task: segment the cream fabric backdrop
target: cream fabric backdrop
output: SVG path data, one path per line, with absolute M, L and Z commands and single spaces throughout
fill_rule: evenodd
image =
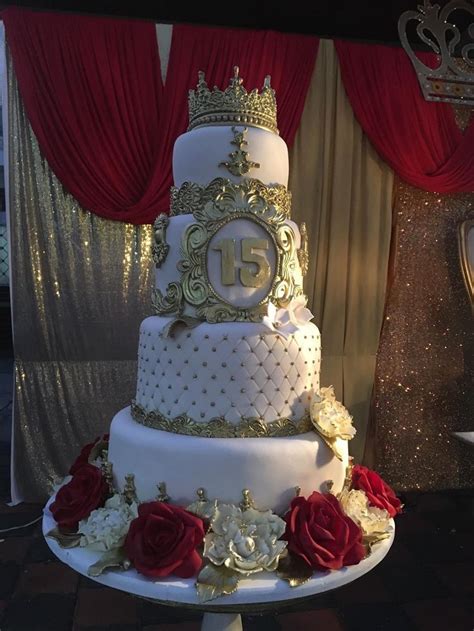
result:
M 321 40 L 315 70 L 308 94 L 302 119 L 290 157 L 290 187 L 293 197 L 293 219 L 307 223 L 309 241 L 310 265 L 305 287 L 309 302 L 322 335 L 322 385 L 334 385 L 337 397 L 341 399 L 353 414 L 358 433 L 350 446 L 351 452 L 358 461 L 362 461 L 375 368 L 375 361 L 383 315 L 392 219 L 393 172 L 378 156 L 355 119 L 340 77 L 337 57 L 331 40 Z

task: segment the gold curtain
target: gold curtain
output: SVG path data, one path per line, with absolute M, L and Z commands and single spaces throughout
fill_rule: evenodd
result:
M 73 198 L 65 192 L 40 153 L 37 142 L 25 114 L 9 58 L 8 63 L 9 86 L 10 198 L 12 273 L 12 292 L 15 358 L 15 388 L 13 442 L 13 500 L 37 500 L 45 498 L 51 478 L 64 475 L 80 447 L 108 428 L 112 416 L 134 396 L 139 323 L 150 311 L 150 295 L 152 287 L 151 230 L 149 226 L 138 227 L 102 219 L 81 209 Z
M 360 461 L 363 455 L 379 338 L 383 314 L 391 230 L 393 174 L 390 168 L 380 159 L 355 119 L 341 80 L 337 58 L 332 41 L 321 40 L 315 70 L 307 97 L 301 122 L 290 157 L 290 187 L 293 197 L 293 216 L 296 221 L 305 221 L 308 229 L 310 264 L 305 286 L 316 323 L 321 330 L 323 355 L 321 381 L 323 385 L 334 385 L 337 397 L 342 399 L 353 415 L 358 432 L 350 446 L 352 454 Z

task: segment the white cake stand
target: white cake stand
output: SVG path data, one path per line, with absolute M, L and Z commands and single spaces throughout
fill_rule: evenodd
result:
M 93 580 L 106 586 L 120 590 L 163 605 L 196 609 L 204 612 L 202 631 L 242 631 L 241 612 L 250 613 L 258 613 L 269 610 L 336 589 L 353 581 L 367 573 L 383 560 L 392 545 L 394 537 L 394 527 L 390 537 L 375 545 L 370 556 L 356 565 L 332 572 L 317 573 L 303 585 L 293 588 L 271 573 L 260 573 L 251 578 L 240 581 L 238 589 L 235 593 L 203 604 L 198 601 L 193 579 L 166 578 L 155 582 L 139 574 L 133 568 L 126 571 L 108 571 Z M 53 538 L 46 537 L 46 541 L 52 552 L 63 562 L 84 576 L 88 576 L 88 568 L 100 558 L 101 553 L 82 548 L 63 549 Z M 43 528 L 44 535 L 57 526 L 49 510 L 51 499 L 44 509 Z

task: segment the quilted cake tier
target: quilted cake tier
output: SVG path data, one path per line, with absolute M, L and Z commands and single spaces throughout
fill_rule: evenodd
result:
M 262 323 L 241 322 L 213 324 L 203 323 L 193 328 L 177 327 L 169 333 L 170 318 L 152 316 L 141 322 L 136 407 L 146 414 L 154 413 L 156 417 L 170 419 L 185 415 L 195 424 L 204 424 L 219 418 L 229 424 L 238 425 L 245 421 L 257 420 L 263 423 L 273 423 L 286 419 L 296 423 L 308 416 L 309 406 L 313 393 L 319 389 L 320 361 L 320 332 L 312 322 L 302 325 L 293 333 L 286 336 L 270 329 Z

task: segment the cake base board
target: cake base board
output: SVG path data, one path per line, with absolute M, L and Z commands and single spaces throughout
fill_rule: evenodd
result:
M 274 610 L 297 601 L 339 588 L 359 578 L 370 571 L 384 559 L 393 543 L 395 531 L 393 523 L 390 537 L 374 545 L 371 555 L 356 565 L 323 573 L 316 572 L 311 579 L 301 586 L 293 588 L 274 574 L 263 572 L 241 581 L 238 589 L 235 593 L 204 603 L 199 602 L 194 584 L 196 579 L 182 579 L 174 577 L 154 581 L 136 572 L 133 568 L 126 571 L 111 570 L 98 577 L 88 577 L 88 568 L 99 559 L 102 553 L 83 548 L 64 549 L 53 539 L 45 535 L 57 526 L 49 510 L 49 506 L 54 498 L 50 498 L 44 510 L 42 529 L 48 545 L 52 552 L 63 562 L 79 573 L 103 585 L 126 592 L 162 605 L 193 609 L 216 614 L 241 614 L 259 613 L 268 610 Z M 240 615 L 233 616 L 205 616 L 202 628 L 206 631 L 215 631 L 219 629 L 238 631 L 241 627 Z

